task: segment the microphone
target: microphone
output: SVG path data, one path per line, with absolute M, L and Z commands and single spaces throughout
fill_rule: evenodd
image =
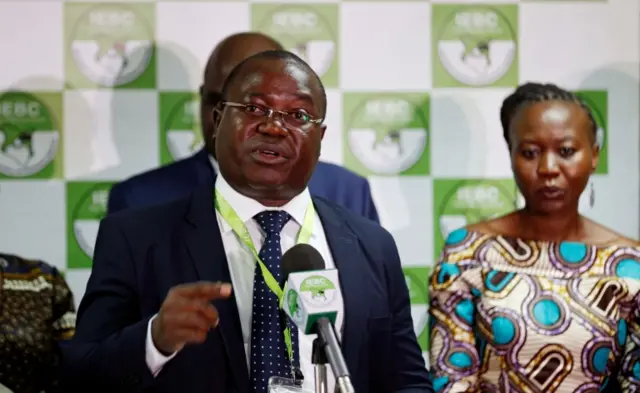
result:
M 339 387 L 343 393 L 355 393 L 354 389 L 350 379 L 350 375 L 340 347 L 334 327 L 342 300 L 342 295 L 340 290 L 338 273 L 336 269 L 325 269 L 325 263 L 319 252 L 311 246 L 306 244 L 298 244 L 284 253 L 281 264 L 281 270 L 285 281 L 284 294 L 281 305 L 284 311 L 299 329 L 306 334 L 317 334 L 324 349 Z

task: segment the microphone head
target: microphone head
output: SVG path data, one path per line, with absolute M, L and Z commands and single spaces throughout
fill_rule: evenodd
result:
M 320 253 L 313 247 L 307 244 L 302 243 L 294 246 L 284 253 L 281 262 L 281 270 L 284 282 L 288 281 L 288 276 L 292 273 L 314 270 L 321 270 L 325 269 L 325 263 Z
M 283 256 L 281 263 L 281 270 L 284 281 L 282 308 L 284 312 L 304 334 L 317 334 L 318 319 L 326 318 L 330 323 L 335 324 L 338 316 L 342 311 L 342 297 L 338 270 L 334 268 L 328 268 L 319 252 L 314 248 L 306 244 L 299 244 L 288 250 Z

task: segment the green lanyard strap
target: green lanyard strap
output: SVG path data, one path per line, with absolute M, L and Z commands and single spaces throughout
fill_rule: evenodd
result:
M 266 284 L 271 291 L 277 296 L 279 305 L 282 305 L 283 295 L 283 290 L 277 281 L 264 263 L 260 258 L 249 233 L 244 224 L 235 211 L 216 189 L 215 192 L 215 208 L 229 225 L 244 244 L 249 248 L 260 268 Z M 303 223 L 297 237 L 297 244 L 304 243 L 308 243 L 311 238 L 315 215 L 315 209 L 311 202 L 306 210 Z M 293 368 L 293 353 L 291 333 L 288 323 L 284 333 L 284 338 L 288 355 Z

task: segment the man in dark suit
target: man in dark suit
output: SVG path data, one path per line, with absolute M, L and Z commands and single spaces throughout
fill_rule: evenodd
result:
M 310 361 L 313 336 L 283 325 L 278 303 L 282 284 L 279 263 L 283 253 L 299 241 L 312 245 L 323 257 L 327 268 L 337 268 L 343 299 L 335 325 L 355 390 L 362 393 L 433 392 L 413 327 L 409 295 L 394 238 L 378 224 L 328 200 L 310 194 L 307 186 L 320 155 L 320 146 L 325 130 L 326 96 L 321 81 L 305 62 L 287 51 L 267 51 L 248 58 L 232 71 L 223 89 L 214 119 L 218 128 L 215 145 L 220 171 L 213 188 L 207 184 L 185 197 L 166 204 L 112 214 L 102 221 L 97 239 L 92 272 L 79 308 L 76 334 L 64 354 L 65 375 L 78 391 L 115 392 L 266 393 L 270 376 L 303 378 L 303 387 L 313 391 L 313 368 Z
M 201 122 L 205 148 L 191 156 L 168 165 L 135 176 L 114 186 L 108 200 L 108 213 L 125 209 L 151 205 L 170 201 L 185 195 L 204 184 L 212 184 L 217 171 L 214 146 L 215 128 L 212 121 L 212 111 L 220 100 L 220 93 L 224 82 L 232 69 L 243 60 L 254 54 L 267 50 L 282 50 L 281 45 L 271 38 L 259 33 L 248 32 L 235 34 L 226 38 L 215 47 L 205 68 L 203 84 L 200 89 L 201 103 Z M 379 222 L 378 214 L 372 198 L 368 180 L 335 164 L 319 162 L 312 177 L 309 186 L 312 195 L 324 197 L 346 207 L 351 211 Z

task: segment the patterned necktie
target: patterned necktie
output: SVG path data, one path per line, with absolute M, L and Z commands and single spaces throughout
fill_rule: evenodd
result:
M 254 389 L 254 393 L 267 393 L 269 377 L 276 376 L 291 378 L 291 364 L 288 357 L 283 332 L 283 328 L 280 323 L 279 301 L 277 297 L 266 284 L 259 265 L 256 263 L 254 283 L 251 340 L 251 354 L 250 359 L 251 379 Z M 282 279 L 280 265 L 282 254 L 280 232 L 291 217 L 285 211 L 264 211 L 254 217 L 266 234 L 264 243 L 259 253 L 260 258 L 279 284 Z M 297 337 L 297 329 L 292 327 L 291 331 L 294 356 L 294 366 L 298 368 Z

